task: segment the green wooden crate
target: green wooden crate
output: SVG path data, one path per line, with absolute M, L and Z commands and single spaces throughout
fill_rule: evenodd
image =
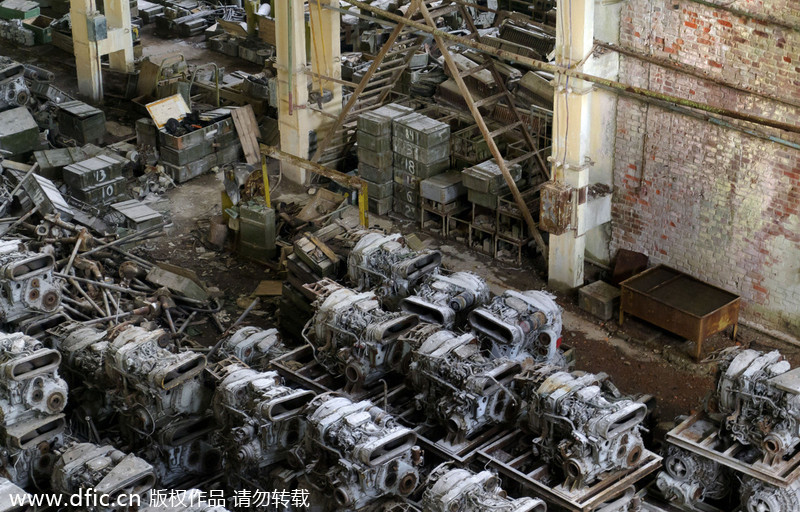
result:
M 34 18 L 40 15 L 40 7 L 37 1 L 26 0 L 6 0 L 0 4 L 0 18 L 5 19 L 27 19 Z

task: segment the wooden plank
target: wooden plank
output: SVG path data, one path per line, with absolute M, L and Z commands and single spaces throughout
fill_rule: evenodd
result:
M 254 166 L 260 162 L 260 153 L 257 139 L 258 127 L 251 105 L 250 104 L 232 110 L 231 114 L 245 155 L 245 162 Z
M 155 89 L 159 71 L 159 66 L 149 60 L 142 60 L 137 87 L 137 96 L 148 96 L 152 95 Z
M 255 297 L 264 296 L 280 296 L 282 292 L 283 281 L 273 280 L 262 280 L 254 292 Z
M 305 232 L 304 235 L 327 257 L 335 264 L 339 259 L 338 255 L 331 250 L 327 245 L 309 232 Z

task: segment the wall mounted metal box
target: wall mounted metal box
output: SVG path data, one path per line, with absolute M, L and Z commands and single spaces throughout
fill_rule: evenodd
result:
M 108 38 L 108 29 L 106 17 L 100 14 L 89 16 L 88 15 L 87 20 L 88 40 L 92 42 L 102 41 Z
M 571 229 L 575 208 L 575 203 L 573 189 L 569 186 L 559 182 L 549 181 L 544 183 L 540 190 L 540 213 L 539 224 L 541 229 L 551 234 L 560 235 Z

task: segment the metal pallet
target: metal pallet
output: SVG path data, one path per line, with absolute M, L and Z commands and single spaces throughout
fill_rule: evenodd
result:
M 524 450 L 522 454 L 516 455 L 518 446 L 533 446 L 528 437 L 520 431 L 502 435 L 477 452 L 478 459 L 523 487 L 533 490 L 537 495 L 549 503 L 573 512 L 590 512 L 600 505 L 621 495 L 637 482 L 660 467 L 662 458 L 645 449 L 639 463 L 635 467 L 606 474 L 602 479 L 591 485 L 570 491 L 564 484 L 552 485 L 548 482 L 552 475 L 549 465 L 534 456 L 532 450 Z
M 737 442 L 727 446 L 719 437 L 720 425 L 711 419 L 702 411 L 689 417 L 667 434 L 666 438 L 667 442 L 703 457 L 719 463 L 734 470 L 779 487 L 784 488 L 793 483 L 800 475 L 800 451 L 796 452 L 789 460 L 780 460 L 775 464 L 769 465 L 760 460 L 748 462 L 735 457 L 749 447 Z

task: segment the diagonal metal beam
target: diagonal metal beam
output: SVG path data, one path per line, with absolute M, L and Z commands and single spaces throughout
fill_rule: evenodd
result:
M 434 38 L 457 85 L 498 166 L 531 233 L 546 262 L 548 257 L 548 251 L 537 225 L 533 218 L 506 165 L 504 159 L 487 126 L 466 85 L 454 60 L 448 51 L 446 44 L 440 35 L 434 33 Z M 423 3 L 419 8 L 428 25 L 435 28 L 436 24 Z
M 318 163 L 327 147 L 329 147 L 334 136 L 341 126 L 357 102 L 360 95 L 367 86 L 371 78 L 380 66 L 384 58 L 400 35 L 405 26 L 404 22 L 398 22 L 388 39 L 374 59 L 365 74 L 341 111 L 337 119 L 331 126 L 322 142 L 318 145 L 311 162 Z M 419 3 L 414 1 L 405 15 L 401 20 L 408 19 L 418 11 L 414 6 Z

